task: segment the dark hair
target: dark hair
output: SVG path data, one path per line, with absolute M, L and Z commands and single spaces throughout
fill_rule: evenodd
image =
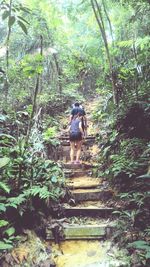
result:
M 79 117 L 83 116 L 83 115 L 80 111 L 78 114 Z
M 78 107 L 79 107 L 79 103 L 77 101 L 74 105 Z

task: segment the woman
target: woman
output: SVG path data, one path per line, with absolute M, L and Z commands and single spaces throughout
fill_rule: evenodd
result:
M 82 127 L 82 117 L 83 117 L 82 113 L 79 112 L 76 116 L 72 119 L 70 127 L 70 143 L 71 147 L 70 154 L 71 163 L 74 163 L 75 146 L 76 144 L 77 151 L 76 155 L 76 159 L 75 163 L 80 163 L 80 160 L 79 162 L 81 151 L 82 141 L 84 134 Z

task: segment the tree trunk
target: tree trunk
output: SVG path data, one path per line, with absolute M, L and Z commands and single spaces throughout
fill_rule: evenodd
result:
M 40 35 L 40 55 L 43 56 L 43 37 L 44 36 Z M 39 83 L 39 91 L 42 92 L 43 86 L 43 78 L 41 73 Z
M 26 145 L 28 144 L 29 138 L 30 133 L 33 125 L 33 120 L 37 107 L 37 96 L 39 91 L 40 83 L 40 79 L 41 75 L 39 74 L 37 74 L 36 84 L 35 87 L 33 101 L 32 112 L 31 114 L 29 123 L 26 137 Z M 41 43 L 40 50 L 40 55 L 43 55 L 43 38 L 44 37 L 40 36 Z
M 99 27 L 104 43 L 105 48 L 108 61 L 110 73 L 112 86 L 113 96 L 114 105 L 115 104 L 117 104 L 116 97 L 116 91 L 115 82 L 113 74 L 113 66 L 112 59 L 110 55 L 108 44 L 105 28 L 104 24 L 103 17 L 102 13 L 101 8 L 98 4 L 97 0 L 91 0 L 91 3 L 93 11 Z
M 136 97 L 137 102 L 138 100 L 138 75 L 139 77 L 138 68 L 138 61 L 136 49 L 135 44 L 135 40 L 133 40 L 133 53 L 135 60 L 136 66 L 137 76 L 137 78 L 135 74 L 134 82 L 134 86 Z
M 9 25 L 9 22 L 8 25 L 8 31 L 6 41 L 6 66 L 8 70 L 9 64 L 9 43 L 11 32 L 11 25 Z M 11 16 L 12 10 L 12 4 L 13 0 L 10 0 L 9 5 L 9 14 L 8 21 L 8 23 Z
M 56 54 L 53 54 L 53 55 L 55 62 L 57 71 L 58 79 L 58 85 L 60 96 L 62 93 L 62 80 L 61 82 L 62 75 L 62 71 L 59 65 L 59 64 Z
M 112 40 L 113 48 L 114 46 L 114 40 L 113 35 L 113 31 L 111 23 L 107 10 L 106 5 L 104 0 L 102 0 L 102 3 L 105 14 L 108 21 L 109 26 Z

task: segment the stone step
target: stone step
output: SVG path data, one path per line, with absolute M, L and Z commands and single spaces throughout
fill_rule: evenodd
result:
M 115 223 L 114 222 L 112 223 L 108 222 L 110 223 L 97 224 L 93 225 L 78 225 L 73 224 L 73 225 L 68 224 L 64 224 L 62 228 L 63 235 L 62 240 L 78 240 L 91 239 L 95 240 L 102 239 L 102 238 L 110 236 L 110 234 L 114 228 L 115 227 Z M 49 240 L 53 240 L 54 238 L 54 231 L 51 230 L 51 226 L 48 226 L 46 230 L 46 239 Z
M 109 199 L 113 196 L 113 191 L 110 189 L 103 189 L 105 190 L 99 189 L 73 189 L 75 190 L 71 190 L 72 195 L 76 202 L 84 201 L 89 200 L 100 200 L 105 201 Z
M 92 216 L 93 218 L 99 216 L 102 218 L 107 218 L 112 215 L 112 212 L 117 209 L 115 209 L 111 207 L 107 207 L 103 205 L 104 206 L 99 207 L 95 205 L 83 206 L 82 205 L 73 207 L 68 205 L 65 206 L 65 203 L 63 207 L 64 213 L 64 214 L 66 217 L 79 216 Z
M 85 177 L 87 176 L 83 177 L 79 177 L 75 179 L 76 178 L 68 178 L 66 183 L 69 188 L 71 189 L 86 188 L 94 188 L 101 185 L 103 182 L 103 180 L 99 178 L 87 177 L 89 176 Z
M 92 175 L 92 171 L 90 170 L 77 170 L 79 169 L 75 170 L 66 170 L 68 169 L 64 170 L 65 177 L 71 178 L 74 177 L 74 178 L 77 177 L 83 176 L 81 177 L 86 176 L 91 176 Z
M 96 167 L 96 163 L 95 165 L 91 163 L 83 163 L 85 162 L 77 164 L 75 163 L 62 163 L 62 167 L 64 167 L 66 169 L 77 169 L 86 170 Z

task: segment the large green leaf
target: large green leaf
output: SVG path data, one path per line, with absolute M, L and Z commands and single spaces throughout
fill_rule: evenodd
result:
M 11 16 L 9 17 L 8 26 L 11 27 L 12 27 L 12 26 L 15 22 L 16 19 L 15 16 Z
M 10 160 L 10 158 L 6 157 L 2 157 L 4 158 L 0 158 L 0 168 L 2 168 L 8 164 Z
M 1 241 L 0 242 L 0 250 L 4 250 L 11 249 L 14 247 L 10 244 L 6 244 L 5 242 Z
M 17 20 L 18 24 L 21 28 L 26 35 L 28 33 L 27 30 L 27 29 L 25 25 L 22 21 L 18 20 L 18 22 Z
M 146 259 L 150 259 L 150 252 L 149 250 L 146 254 Z
M 128 247 L 132 247 L 138 249 L 150 251 L 150 244 L 147 242 L 143 240 L 137 240 L 139 241 L 135 241 L 133 242 L 128 244 Z
M 9 222 L 5 220 L 0 220 L 0 227 L 4 227 L 4 226 L 8 225 Z
M 22 6 L 20 6 L 20 10 L 25 11 L 23 12 L 30 13 L 31 12 L 29 8 Z
M 0 204 L 0 212 L 5 212 L 6 210 L 5 204 L 1 203 Z
M 29 22 L 21 16 L 17 16 L 17 18 L 19 18 L 19 20 L 23 21 L 28 24 L 29 24 Z
M 7 10 L 6 9 L 2 15 L 2 19 L 5 20 L 9 15 L 9 11 Z
M 138 176 L 137 179 L 150 179 L 150 174 L 146 174 L 144 175 Z
M 6 233 L 9 237 L 12 236 L 15 232 L 15 228 L 13 227 L 11 227 L 7 229 L 4 233 Z

